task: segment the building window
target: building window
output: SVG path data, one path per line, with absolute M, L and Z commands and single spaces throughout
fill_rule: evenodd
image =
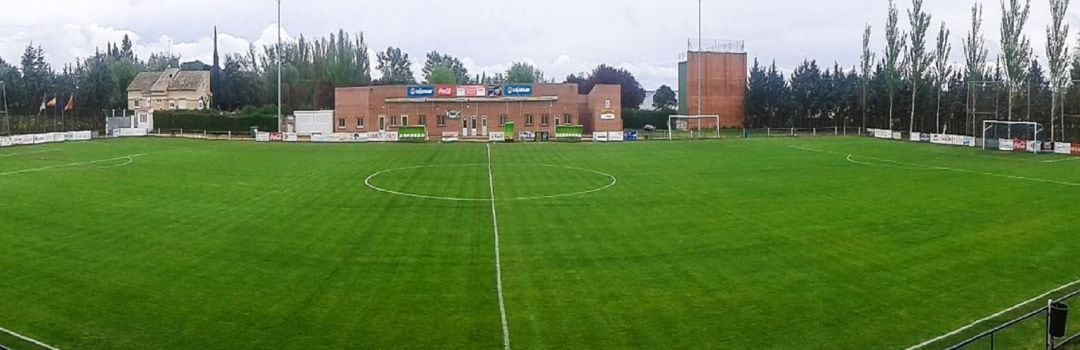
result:
M 546 114 L 543 114 L 541 118 L 541 126 L 548 126 L 549 124 L 550 116 Z
M 358 117 L 357 120 L 357 128 L 360 129 L 364 129 L 364 118 L 362 117 Z
M 134 107 L 137 108 L 140 106 L 140 101 L 138 99 L 134 99 L 136 100 L 133 100 L 134 104 Z
M 409 120 L 408 122 L 409 116 L 405 115 L 402 115 L 401 118 L 401 126 L 406 127 L 410 126 L 409 125 Z
M 566 125 L 573 125 L 573 116 L 569 114 L 565 115 L 564 116 L 564 121 Z
M 437 118 L 437 125 L 441 127 L 446 125 L 446 118 L 448 118 L 444 115 L 438 115 Z
M 338 128 L 340 129 L 344 129 L 346 126 L 346 119 L 344 118 L 339 118 L 338 121 Z
M 605 99 L 604 108 L 607 109 L 611 109 L 612 107 L 612 103 L 611 99 Z
M 526 126 L 530 126 L 534 125 L 534 119 L 533 115 L 525 115 L 525 122 Z
M 504 114 L 500 116 L 500 125 L 502 126 L 506 125 L 509 121 L 508 115 Z
M 390 124 L 391 127 L 397 127 L 400 119 L 391 117 L 390 120 L 391 121 Z
M 426 115 L 421 115 L 423 114 L 419 115 L 419 125 L 424 126 L 426 126 Z
M 384 131 L 385 129 L 385 122 L 386 116 L 384 115 L 380 115 L 378 118 L 378 127 L 379 131 Z

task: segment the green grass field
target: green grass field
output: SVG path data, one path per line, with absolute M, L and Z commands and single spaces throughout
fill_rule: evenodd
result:
M 494 188 L 506 316 L 513 349 L 693 348 L 698 349 L 903 349 L 1080 278 L 1080 160 L 855 138 L 802 138 L 608 144 L 497 144 L 487 145 L 383 144 L 338 145 L 236 143 L 155 139 L 123 139 L 0 150 L 0 326 L 64 349 L 309 349 L 332 348 L 498 349 L 504 347 L 496 275 L 491 184 Z

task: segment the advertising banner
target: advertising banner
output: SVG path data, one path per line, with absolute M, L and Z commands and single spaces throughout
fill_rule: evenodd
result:
M 255 141 L 258 142 L 270 142 L 270 133 L 268 132 L 257 132 L 256 134 Z
M 467 86 L 457 86 L 457 97 L 483 97 L 487 96 L 486 86 L 480 86 L 471 85 Z
M 596 142 L 608 142 L 608 133 L 606 132 L 594 132 L 593 135 L 593 141 Z
M 882 139 L 890 139 L 892 136 L 892 132 L 889 130 L 876 129 L 874 132 L 874 136 L 877 138 Z
M 909 140 L 915 142 L 919 142 L 922 140 L 922 136 L 923 134 L 918 132 L 914 132 L 909 136 Z
M 488 140 L 492 142 L 505 142 L 505 133 L 503 132 L 490 132 L 488 136 Z
M 637 141 L 638 139 L 638 134 L 636 130 L 628 130 L 623 133 L 623 140 L 626 141 Z
M 411 86 L 407 87 L 407 98 L 420 98 L 431 97 L 435 96 L 436 90 L 434 86 L 426 85 L 421 86 Z
M 34 134 L 32 135 L 33 139 L 33 144 L 43 144 L 49 142 L 51 142 L 51 134 Z
M 933 135 L 925 133 L 921 133 L 920 135 L 920 139 L 917 141 L 924 143 L 930 143 Z
M 442 132 L 441 138 L 441 142 L 450 143 L 459 141 L 459 133 L 457 132 Z
M 898 131 L 892 133 L 892 139 L 897 140 L 903 140 L 903 133 Z
M 394 132 L 381 131 L 367 134 L 367 141 L 376 142 L 395 142 L 399 141 L 398 133 Z
M 330 138 L 328 135 L 318 134 L 311 134 L 310 137 L 311 142 L 319 143 L 324 142 L 330 142 Z
M 127 137 L 136 137 L 147 136 L 147 130 L 140 128 L 122 128 L 114 130 L 114 136 Z
M 976 147 L 977 143 L 977 141 L 976 137 L 972 136 L 965 136 L 963 137 L 962 138 L 962 146 L 971 147 Z
M 2 136 L 1 138 L 0 136 L 0 147 L 9 147 L 13 145 L 13 143 L 11 137 L 6 136 Z
M 1041 142 L 1029 141 L 1025 141 L 1026 145 L 1026 150 L 1029 152 L 1034 153 L 1038 153 L 1042 152 L 1042 144 Z
M 92 139 L 92 131 L 79 131 L 71 133 L 71 138 L 70 136 L 69 140 L 76 141 L 87 141 Z
M 46 137 L 51 140 L 49 142 L 59 143 L 60 142 L 65 142 L 66 140 L 66 133 L 52 133 L 51 132 L 50 137 Z
M 531 85 L 519 84 L 508 84 L 504 86 L 503 95 L 509 97 L 529 97 L 533 95 L 533 88 Z
M 1012 151 L 1015 151 L 1022 152 L 1027 150 L 1027 141 L 1018 139 L 1012 141 L 1013 147 Z
M 999 150 L 1004 151 L 1013 151 L 1014 149 L 1014 144 L 1012 140 L 1006 139 L 999 139 Z
M 1067 155 L 1071 153 L 1072 149 L 1072 145 L 1070 143 L 1066 143 L 1058 142 L 1057 144 L 1056 142 L 1054 149 L 1054 153 Z
M 435 85 L 435 97 L 454 97 L 456 94 L 456 88 L 451 85 Z
M 486 88 L 487 97 L 502 97 L 504 96 L 503 85 L 487 85 Z
M 280 133 L 270 133 L 270 141 L 273 142 L 279 142 L 283 141 L 283 135 Z
M 531 131 L 522 131 L 520 135 L 520 140 L 526 142 L 530 142 L 535 141 L 536 137 L 535 133 Z
M 29 145 L 33 144 L 33 135 L 16 135 L 11 137 L 12 145 Z
M 602 109 L 600 115 L 600 119 L 603 120 L 615 120 L 616 118 L 616 114 L 614 109 Z
M 298 134 L 296 133 L 286 133 L 282 135 L 284 136 L 284 142 L 298 142 Z
M 615 132 L 611 132 L 607 133 L 609 134 L 608 138 L 609 142 L 623 142 L 624 140 L 624 136 L 623 132 L 619 132 L 617 131 Z
M 1071 151 L 1072 155 L 1079 156 L 1080 156 L 1080 143 L 1074 143 L 1072 144 L 1071 145 Z

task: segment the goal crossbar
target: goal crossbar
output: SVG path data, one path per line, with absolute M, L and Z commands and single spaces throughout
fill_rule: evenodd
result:
M 701 120 L 715 120 L 715 126 L 716 136 L 719 140 L 721 133 L 721 125 L 720 121 L 721 119 L 719 115 L 670 115 L 667 122 L 668 130 L 668 139 L 673 140 L 673 131 L 675 127 L 673 123 L 679 120 L 686 120 L 688 128 L 689 130 L 689 121 L 697 121 L 697 129 L 695 130 L 701 131 Z

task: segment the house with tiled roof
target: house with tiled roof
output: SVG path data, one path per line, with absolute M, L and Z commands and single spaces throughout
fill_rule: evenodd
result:
M 145 72 L 139 73 L 128 87 L 128 109 L 147 114 L 157 110 L 200 110 L 209 108 L 212 97 L 210 86 L 211 76 L 209 71 L 184 71 L 173 67 L 160 72 Z

